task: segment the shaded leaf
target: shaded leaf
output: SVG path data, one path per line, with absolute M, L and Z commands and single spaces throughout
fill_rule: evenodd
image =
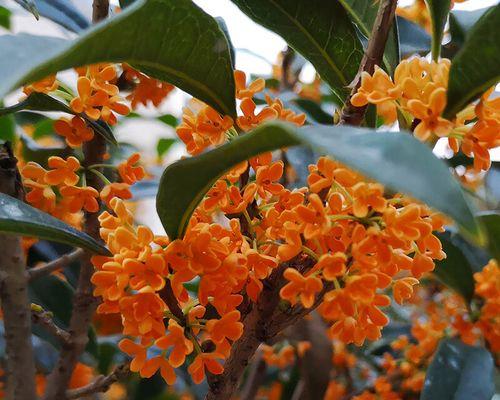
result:
M 35 81 L 61 70 L 86 65 L 103 62 L 126 62 L 154 78 L 169 82 L 207 103 L 222 113 L 235 116 L 235 89 L 228 44 L 216 21 L 189 0 L 150 0 L 138 2 L 112 18 L 91 28 L 74 40 L 67 40 L 23 34 L 12 36 L 8 35 L 0 37 L 0 47 L 2 51 L 0 62 L 0 97 L 23 84 Z
M 48 95 L 41 93 L 33 92 L 24 100 L 14 105 L 0 109 L 0 116 L 24 110 L 47 112 L 62 112 L 75 115 L 78 115 L 85 120 L 88 125 L 90 126 L 107 141 L 114 145 L 118 144 L 111 130 L 108 125 L 101 121 L 95 121 L 89 118 L 84 114 L 77 114 L 68 106 L 64 103 Z
M 451 0 L 425 0 L 430 13 L 432 29 L 432 57 L 436 62 L 439 58 L 441 49 L 441 44 L 443 39 L 445 27 L 450 9 L 451 5 Z
M 396 17 L 399 33 L 401 57 L 405 58 L 413 54 L 418 54 L 423 55 L 428 53 L 431 47 L 431 38 L 425 30 L 416 24 L 402 17 Z
M 12 143 L 16 141 L 15 121 L 12 115 L 6 115 L 4 116 L 0 116 L 0 140 L 5 141 L 9 141 Z
M 371 31 L 377 15 L 379 3 L 372 0 L 339 0 L 351 17 L 353 21 L 357 26 L 363 35 L 368 39 L 371 35 Z M 393 71 L 399 63 L 400 58 L 399 49 L 398 28 L 396 24 L 395 24 L 389 33 L 384 56 L 384 64 L 388 71 Z
M 500 35 L 500 5 L 496 5 L 484 14 L 471 30 L 463 46 L 454 59 L 451 66 L 447 96 L 448 100 L 446 108 L 443 115 L 450 120 L 454 115 L 480 96 L 487 90 L 496 84 L 500 78 Z
M 409 135 L 391 132 L 382 132 L 345 126 L 309 126 L 297 128 L 280 123 L 268 123 L 222 146 L 196 157 L 181 160 L 167 167 L 161 179 L 157 200 L 157 210 L 166 231 L 172 239 L 182 235 L 192 213 L 205 194 L 219 177 L 233 166 L 251 157 L 264 152 L 301 144 L 308 144 L 320 153 L 327 154 L 367 176 L 386 185 L 390 189 L 408 194 L 424 202 L 430 206 L 452 217 L 475 240 L 484 241 L 481 230 L 458 183 L 451 175 L 445 163 L 434 156 L 428 147 Z
M 424 386 L 420 399 L 425 400 L 491 400 L 494 393 L 493 375 L 494 365 L 491 354 L 485 348 L 467 345 L 458 339 L 443 339 L 440 344 L 426 375 Z
M 482 16 L 490 7 L 489 7 L 479 9 L 470 11 L 462 10 L 452 10 L 449 17 L 450 33 L 452 40 L 455 44 L 460 46 L 464 43 L 469 31 Z
M 35 141 L 30 137 L 24 134 L 20 134 L 20 141 L 22 145 L 21 149 L 21 153 L 23 160 L 28 161 L 33 161 L 39 164 L 45 168 L 47 167 L 48 158 L 52 156 L 58 156 L 63 158 L 67 158 L 68 156 L 73 155 L 73 151 L 67 147 L 45 146 L 41 146 Z
M 236 54 L 235 51 L 234 46 L 231 40 L 228 28 L 223 18 L 221 17 L 215 17 L 215 19 L 218 23 L 219 27 L 224 34 L 226 38 L 229 48 L 229 50 L 231 58 L 231 64 L 233 69 L 235 69 Z
M 32 136 L 34 139 L 38 139 L 43 137 L 46 136 L 51 135 L 55 132 L 54 129 L 54 123 L 55 121 L 49 118 L 43 120 L 36 124 Z
M 492 257 L 493 257 L 500 262 L 500 213 L 488 211 L 489 212 L 483 212 L 478 215 L 484 226 L 488 237 L 488 249 Z
M 280 35 L 298 52 L 311 62 L 323 79 L 328 83 L 339 99 L 344 99 L 350 91 L 347 87 L 354 78 L 363 54 L 362 46 L 354 27 L 342 5 L 337 1 L 332 2 L 321 0 L 232 0 L 243 12 L 256 22 Z
M 109 254 L 108 250 L 102 245 L 84 232 L 79 231 L 60 220 L 12 197 L 0 193 L 0 231 L 6 233 L 16 234 L 24 236 L 30 236 L 71 245 L 76 247 L 80 247 L 98 254 Z
M 40 15 L 39 14 L 38 9 L 37 9 L 35 0 L 13 0 L 15 1 L 32 14 L 38 20 Z
M 453 241 L 449 232 L 437 234 L 443 246 L 443 250 L 446 254 L 446 259 L 437 261 L 433 273 L 442 283 L 454 290 L 464 298 L 466 302 L 470 302 L 474 293 L 474 287 L 473 270 L 465 254 Z
M 40 15 L 47 18 L 73 32 L 77 33 L 89 27 L 90 23 L 86 17 L 76 8 L 70 0 L 35 0 L 36 6 Z

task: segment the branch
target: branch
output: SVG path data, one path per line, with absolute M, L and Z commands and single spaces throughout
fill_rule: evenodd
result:
M 241 400 L 254 400 L 257 394 L 259 388 L 262 382 L 266 372 L 267 366 L 263 358 L 262 351 L 257 350 L 256 354 L 254 355 L 252 364 L 246 381 L 244 386 L 241 391 Z
M 69 343 L 61 349 L 58 361 L 47 380 L 46 390 L 43 400 L 58 400 L 66 398 L 66 391 L 75 367 L 80 356 L 83 352 L 88 341 L 88 331 L 98 303 L 97 299 L 93 295 L 93 287 L 91 280 L 94 270 L 90 252 L 85 252 L 81 264 L 78 282 L 73 301 L 73 307 L 68 332 L 71 338 Z M 84 143 L 83 148 L 84 159 L 82 165 L 86 170 L 91 165 L 103 163 L 103 158 L 106 151 L 106 143 L 101 135 L 96 133 L 91 141 Z M 84 232 L 100 242 L 98 213 L 85 212 Z M 109 10 L 109 0 L 93 0 L 93 22 L 96 23 L 106 18 Z M 100 192 L 104 183 L 94 174 L 87 174 L 87 184 Z
M 64 330 L 57 326 L 53 320 L 53 316 L 51 313 L 37 307 L 32 306 L 31 313 L 31 318 L 33 323 L 42 326 L 46 331 L 50 333 L 60 341 L 63 346 L 70 343 L 71 338 L 68 332 Z
M 94 381 L 87 385 L 76 389 L 66 391 L 66 399 L 76 399 L 89 396 L 93 394 L 106 392 L 110 387 L 113 384 L 122 379 L 126 377 L 130 371 L 128 364 L 123 364 L 116 367 L 114 371 L 110 374 L 106 376 L 102 376 L 97 377 Z
M 186 319 L 182 310 L 179 305 L 179 303 L 172 290 L 171 283 L 169 279 L 165 279 L 165 285 L 163 289 L 159 293 L 160 298 L 163 300 L 168 307 L 170 311 L 179 321 L 181 325 L 186 326 Z
M 361 83 L 361 78 L 362 72 L 373 74 L 376 65 L 380 65 L 382 60 L 389 32 L 392 26 L 395 16 L 395 12 L 397 4 L 397 0 L 380 0 L 379 10 L 374 23 L 368 45 L 356 76 L 352 84 L 352 90 L 348 100 L 344 106 L 340 119 L 339 124 L 345 124 L 357 126 L 361 125 L 363 119 L 366 111 L 367 106 L 360 107 L 356 107 L 351 104 L 350 100 L 360 87 Z
M 85 252 L 81 249 L 76 249 L 74 251 L 64 255 L 59 258 L 49 262 L 41 266 L 33 268 L 28 270 L 29 280 L 33 280 L 63 268 L 75 261 L 79 259 Z
M 35 375 L 34 354 L 31 341 L 31 312 L 27 289 L 28 285 L 25 258 L 20 237 L 0 234 L 0 298 L 4 324 L 6 347 L 6 362 L 7 382 L 6 399 L 35 399 Z M 22 185 L 17 167 L 17 160 L 14 156 L 9 142 L 0 146 L 0 192 L 18 198 L 22 198 Z

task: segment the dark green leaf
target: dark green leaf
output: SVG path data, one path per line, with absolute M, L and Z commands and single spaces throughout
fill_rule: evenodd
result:
M 482 222 L 485 228 L 488 238 L 488 249 L 492 257 L 493 257 L 497 260 L 500 260 L 500 213 L 496 212 L 489 211 L 487 212 L 483 212 L 479 214 L 479 218 Z
M 219 27 L 224 34 L 226 38 L 229 48 L 231 59 L 231 64 L 233 69 L 235 69 L 236 55 L 233 43 L 232 43 L 230 35 L 226 24 L 223 18 L 221 17 L 217 17 L 214 19 L 218 22 Z
M 31 13 L 32 13 L 34 17 L 38 20 L 40 15 L 39 14 L 38 9 L 37 9 L 35 0 L 15 0 L 15 1 Z
M 67 40 L 22 34 L 15 36 L 0 36 L 0 45 L 3 54 L 0 61 L 0 97 L 23 84 L 35 81 L 61 70 L 102 62 L 126 62 L 154 78 L 167 81 L 207 103 L 222 113 L 235 116 L 235 89 L 228 44 L 226 39 L 215 20 L 200 9 L 191 0 L 150 0 L 139 1 L 116 16 L 88 30 L 75 40 Z
M 323 79 L 328 83 L 339 99 L 344 99 L 349 92 L 348 85 L 354 79 L 363 54 L 362 46 L 354 27 L 342 5 L 337 1 L 311 0 L 232 0 L 241 10 L 256 22 L 279 34 L 298 52 L 311 62 Z
M 174 138 L 160 138 L 157 144 L 157 154 L 160 158 L 170 149 L 173 144 L 177 142 L 178 141 Z
M 158 116 L 158 120 L 174 128 L 176 128 L 178 124 L 179 123 L 177 118 L 174 116 L 170 114 L 166 114 L 159 117 Z
M 451 10 L 449 20 L 451 39 L 456 45 L 460 46 L 464 43 L 469 31 L 482 16 L 490 7 L 485 8 L 479 9 L 471 11 L 459 10 Z
M 414 54 L 418 54 L 423 55 L 428 53 L 431 47 L 431 39 L 428 33 L 418 25 L 402 17 L 397 17 L 397 21 L 399 33 L 400 46 L 401 56 L 404 58 Z
M 116 145 L 117 143 L 115 138 L 111 130 L 108 125 L 101 121 L 94 121 L 86 116 L 85 114 L 76 114 L 72 109 L 62 102 L 48 95 L 41 93 L 33 92 L 24 100 L 12 106 L 0 109 L 0 116 L 5 115 L 23 110 L 39 111 L 46 112 L 62 112 L 75 115 L 78 115 L 84 119 L 88 125 L 92 127 L 94 131 L 98 133 L 111 144 Z
M 344 7 L 351 17 L 353 21 L 357 26 L 363 35 L 367 38 L 370 38 L 372 29 L 378 10 L 379 3 L 372 0 L 340 0 L 340 2 Z M 384 64 L 388 71 L 394 71 L 400 60 L 399 47 L 398 32 L 397 25 L 394 25 L 392 30 L 389 33 L 384 56 Z
M 486 12 L 471 30 L 464 45 L 454 59 L 450 71 L 449 83 L 447 96 L 448 100 L 444 114 L 445 118 L 453 118 L 455 114 L 484 93 L 488 89 L 496 84 L 500 78 L 500 27 L 500 5 L 496 5 Z
M 30 282 L 29 288 L 33 302 L 40 305 L 46 310 L 52 312 L 56 318 L 56 323 L 61 324 L 65 327 L 69 325 L 72 309 L 72 301 L 74 293 L 73 289 L 68 283 L 53 275 L 49 275 L 47 276 L 41 277 Z
M 444 339 L 440 344 L 426 375 L 424 386 L 420 399 L 425 400 L 490 400 L 494 394 L 494 386 L 493 381 L 494 365 L 492 356 L 485 348 L 467 345 L 458 339 Z
M 6 115 L 4 116 L 0 116 L 0 140 L 5 141 L 9 141 L 12 143 L 16 141 L 15 121 L 12 115 Z
M 47 18 L 69 30 L 77 33 L 89 27 L 90 23 L 87 19 L 73 4 L 70 0 L 35 0 L 35 3 L 40 15 Z
M 295 104 L 298 109 L 297 111 L 305 113 L 308 121 L 314 121 L 317 123 L 322 124 L 329 125 L 333 124 L 333 119 L 332 115 L 328 113 L 322 108 L 320 104 L 312 100 L 307 99 L 303 98 L 296 98 L 290 101 L 290 103 Z
M 131 5 L 138 0 L 119 0 L 120 7 L 122 8 L 122 9 Z
M 220 147 L 196 157 L 181 160 L 167 167 L 161 179 L 157 200 L 157 210 L 164 227 L 171 238 L 176 238 L 182 235 L 192 213 L 207 191 L 222 174 L 233 166 L 251 157 L 264 152 L 301 144 L 308 144 L 321 153 L 330 155 L 345 164 L 394 190 L 409 194 L 436 209 L 452 217 L 471 237 L 480 242 L 484 241 L 482 232 L 458 183 L 451 175 L 445 163 L 434 156 L 429 148 L 411 136 L 403 133 L 381 132 L 344 126 L 309 126 L 298 129 L 281 123 L 269 123 Z
M 432 32 L 432 57 L 436 62 L 439 58 L 441 49 L 441 44 L 443 39 L 445 27 L 450 9 L 451 5 L 451 0 L 425 0 L 430 13 L 431 18 Z
M 11 24 L 10 19 L 12 14 L 10 10 L 2 6 L 0 6 L 0 26 L 8 30 L 10 30 Z
M 466 256 L 458 246 L 453 242 L 449 231 L 441 234 L 437 234 L 443 246 L 443 250 L 446 254 L 446 258 L 444 260 L 436 261 L 436 266 L 433 272 L 441 282 L 457 292 L 459 294 L 465 298 L 466 302 L 470 302 L 474 293 L 474 287 L 473 270 Z
M 24 236 L 30 236 L 57 242 L 64 243 L 77 247 L 81 247 L 95 253 L 102 254 L 109 254 L 108 250 L 102 245 L 84 232 L 79 231 L 60 220 L 51 216 L 12 197 L 0 193 L 0 231 L 5 233 L 18 234 Z

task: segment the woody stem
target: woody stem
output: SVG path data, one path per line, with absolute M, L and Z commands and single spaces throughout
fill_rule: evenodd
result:
M 77 286 L 73 300 L 73 308 L 68 331 L 72 340 L 66 345 L 62 346 L 58 361 L 48 378 L 44 400 L 67 399 L 66 391 L 75 367 L 88 342 L 88 331 L 97 306 L 97 300 L 93 295 L 93 287 L 91 280 L 94 270 L 91 260 L 92 253 L 86 252 L 82 258 Z M 84 143 L 83 148 L 84 160 L 83 167 L 88 169 L 91 165 L 102 164 L 106 150 L 106 143 L 102 135 L 96 134 L 92 140 Z M 100 241 L 98 216 L 99 212 L 93 213 L 85 212 L 84 231 L 95 239 Z M 109 0 L 93 0 L 93 22 L 96 23 L 106 18 L 109 10 Z M 103 182 L 94 174 L 89 174 L 87 178 L 87 185 L 92 187 L 99 191 L 103 188 Z
M 344 124 L 358 126 L 362 123 L 366 110 L 367 106 L 360 107 L 356 107 L 352 105 L 350 100 L 358 90 L 361 84 L 361 76 L 364 71 L 372 75 L 376 65 L 380 65 L 383 57 L 388 36 L 395 17 L 395 12 L 397 4 L 397 0 L 380 0 L 379 8 L 372 30 L 368 45 L 362 60 L 357 74 L 352 84 L 352 90 L 342 110 L 339 124 Z

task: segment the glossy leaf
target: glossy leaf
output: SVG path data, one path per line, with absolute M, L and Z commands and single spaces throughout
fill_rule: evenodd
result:
M 234 93 L 235 89 L 228 44 L 216 21 L 189 0 L 149 0 L 139 1 L 116 16 L 88 30 L 75 40 L 65 40 L 48 37 L 23 34 L 12 36 L 0 36 L 0 45 L 2 56 L 0 63 L 0 97 L 23 84 L 41 79 L 46 76 L 65 69 L 102 62 L 126 62 L 155 78 L 169 82 L 207 103 L 222 113 L 235 116 Z
M 339 99 L 344 99 L 349 92 L 348 85 L 354 78 L 363 55 L 363 51 L 361 43 L 357 36 L 355 29 L 342 5 L 337 1 L 311 0 L 232 0 L 243 12 L 256 22 L 280 35 L 298 52 L 311 62 L 321 76 L 324 81 L 328 83 Z
M 480 96 L 499 81 L 500 77 L 500 26 L 500 5 L 496 5 L 486 12 L 471 30 L 464 45 L 454 59 L 450 71 L 448 91 L 447 95 L 448 101 L 443 116 L 450 118 Z
M 95 121 L 89 118 L 84 114 L 77 114 L 68 106 L 64 103 L 48 95 L 41 93 L 33 92 L 24 100 L 14 105 L 0 109 L 0 116 L 24 110 L 47 112 L 62 112 L 75 115 L 78 115 L 84 119 L 88 125 L 92 127 L 94 131 L 101 135 L 105 140 L 114 145 L 118 144 L 111 130 L 108 125 L 101 121 Z
M 478 215 L 484 226 L 488 237 L 488 248 L 490 255 L 496 259 L 496 260 L 500 260 L 500 213 L 491 211 L 483 212 Z
M 467 345 L 458 339 L 443 339 L 440 344 L 426 375 L 424 387 L 419 400 L 490 400 L 494 394 L 493 376 L 494 372 L 494 365 L 492 356 L 485 348 Z
M 16 234 L 24 236 L 30 236 L 57 242 L 64 243 L 77 247 L 81 247 L 92 252 L 100 254 L 109 254 L 108 250 L 102 245 L 84 232 L 79 231 L 60 220 L 55 218 L 12 197 L 0 193 L 0 231 L 6 233 Z
M 73 32 L 77 33 L 89 27 L 90 23 L 86 17 L 76 8 L 70 0 L 35 0 L 36 6 L 40 15 L 47 18 Z
M 443 246 L 443 250 L 446 254 L 445 260 L 436 261 L 436 265 L 433 273 L 442 283 L 454 290 L 464 298 L 469 303 L 474 293 L 474 287 L 473 270 L 466 256 L 459 246 L 455 244 L 452 237 L 449 232 L 437 234 Z
M 388 132 L 382 132 L 345 126 L 309 126 L 298 129 L 281 123 L 269 123 L 222 146 L 196 157 L 181 160 L 167 167 L 161 179 L 157 200 L 157 210 L 164 227 L 171 238 L 181 237 L 192 212 L 215 181 L 226 171 L 240 162 L 263 152 L 301 144 L 307 144 L 320 153 L 329 155 L 367 176 L 384 184 L 390 189 L 407 193 L 455 219 L 469 235 L 479 241 L 483 241 L 482 232 L 458 183 L 451 175 L 445 163 L 434 156 L 427 146 L 407 134 Z
M 428 53 L 431 47 L 431 39 L 428 33 L 422 28 L 416 24 L 402 17 L 396 17 L 399 35 L 401 56 L 404 58 L 408 57 L 414 54 L 424 55 Z
M 439 58 L 441 49 L 441 44 L 443 39 L 445 27 L 450 9 L 451 5 L 451 0 L 425 0 L 430 13 L 432 29 L 432 57 L 436 62 Z
M 362 34 L 368 39 L 371 35 L 371 31 L 377 15 L 379 3 L 372 0 L 339 0 L 351 17 L 353 21 L 357 26 Z M 393 29 L 389 33 L 384 56 L 384 63 L 388 71 L 394 71 L 400 60 L 399 47 L 398 32 L 397 25 L 393 25 Z

